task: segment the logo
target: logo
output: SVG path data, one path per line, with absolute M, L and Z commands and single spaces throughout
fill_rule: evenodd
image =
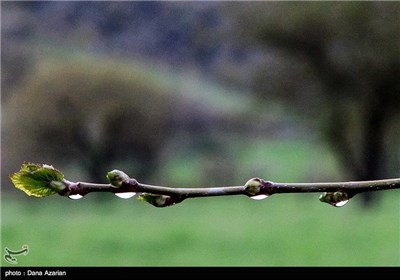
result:
M 5 248 L 5 252 L 4 258 L 8 263 L 13 264 L 17 264 L 17 259 L 13 256 L 22 255 L 27 255 L 29 251 L 29 249 L 28 245 L 23 245 L 21 250 L 19 250 L 15 251 L 10 249 L 6 247 Z

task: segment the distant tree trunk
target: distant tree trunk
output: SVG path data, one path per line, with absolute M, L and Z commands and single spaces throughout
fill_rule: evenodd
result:
M 377 102 L 370 101 L 366 106 L 364 110 L 363 123 L 362 125 L 364 129 L 362 133 L 364 141 L 361 142 L 362 146 L 360 150 L 361 155 L 361 159 L 363 162 L 362 169 L 356 173 L 356 180 L 370 180 L 383 179 L 385 167 L 384 166 L 385 162 L 384 158 L 385 150 L 384 140 L 385 134 L 386 113 L 383 109 L 385 104 L 382 104 L 378 99 Z M 362 201 L 364 202 L 364 206 L 370 206 L 373 204 L 373 200 L 377 200 L 377 196 L 367 192 L 363 194 L 364 199 Z
M 386 164 L 384 156 L 386 154 L 385 137 L 388 129 L 387 125 L 392 117 L 399 112 L 400 103 L 397 96 L 400 94 L 400 65 L 399 61 L 395 61 L 380 73 L 374 86 L 374 91 L 365 106 L 364 114 L 363 118 L 364 122 L 364 129 L 363 138 L 366 139 L 362 152 L 364 165 L 363 173 L 358 175 L 358 179 L 363 180 L 370 180 L 381 179 L 385 176 Z M 370 193 L 364 193 L 364 201 L 366 206 L 370 206 L 372 198 Z

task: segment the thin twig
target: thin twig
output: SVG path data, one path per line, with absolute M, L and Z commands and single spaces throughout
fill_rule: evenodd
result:
M 81 198 L 87 194 L 93 192 L 110 192 L 124 198 L 128 198 L 135 195 L 140 199 L 149 203 L 157 207 L 163 207 L 173 205 L 182 201 L 188 198 L 203 197 L 237 195 L 245 195 L 254 199 L 262 199 L 271 195 L 281 193 L 308 193 L 323 192 L 320 197 L 320 201 L 328 203 L 334 206 L 342 206 L 347 203 L 350 198 L 359 193 L 365 192 L 396 189 L 400 189 L 400 178 L 379 180 L 363 181 L 335 182 L 303 183 L 277 183 L 259 178 L 253 178 L 248 181 L 242 186 L 235 186 L 192 188 L 176 188 L 152 185 L 139 183 L 136 179 L 131 178 L 123 172 L 118 170 L 114 170 L 107 173 L 107 178 L 110 184 L 102 184 L 82 182 L 73 182 L 66 180 L 61 172 L 50 165 L 42 164 L 24 163 L 20 171 L 9 176 L 16 187 L 31 196 L 41 197 L 50 195 L 55 193 L 75 199 Z
M 319 197 L 321 201 L 329 203 L 335 206 L 339 202 L 346 201 L 358 193 L 373 191 L 396 189 L 400 189 L 400 178 L 392 179 L 365 181 L 332 182 L 308 183 L 276 183 L 258 178 L 254 178 L 248 181 L 245 185 L 241 186 L 210 187 L 200 188 L 176 188 L 152 185 L 139 183 L 137 180 L 131 178 L 126 180 L 117 188 L 110 184 L 97 184 L 81 182 L 75 183 L 65 181 L 67 188 L 61 195 L 79 195 L 83 196 L 90 192 L 135 193 L 140 193 L 142 199 L 158 207 L 162 207 L 172 205 L 180 202 L 188 198 L 219 196 L 236 195 L 245 195 L 251 197 L 265 197 L 281 193 L 318 193 L 325 192 L 324 196 Z M 163 198 L 161 201 L 153 201 L 157 198 Z M 339 196 L 333 196 L 333 194 L 339 194 Z

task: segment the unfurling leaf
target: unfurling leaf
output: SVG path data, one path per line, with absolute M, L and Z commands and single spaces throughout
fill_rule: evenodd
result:
M 61 191 L 66 187 L 63 183 L 64 175 L 59 171 L 52 166 L 51 165 L 30 163 L 26 162 L 22 166 L 20 171 L 10 175 L 10 178 L 13 183 L 15 187 L 25 192 L 28 196 L 42 197 L 51 195 L 57 193 Z
M 245 189 L 246 193 L 247 193 L 251 196 L 258 195 L 260 192 L 262 187 L 262 183 L 260 178 L 253 178 L 249 180 L 248 180 L 245 185 Z
M 127 174 L 119 170 L 113 170 L 109 172 L 108 171 L 107 176 L 106 176 L 112 187 L 118 188 L 122 186 L 122 184 L 124 181 L 128 181 L 130 178 Z
M 324 193 L 320 195 L 319 200 L 322 202 L 324 202 L 336 207 L 339 207 L 344 206 L 348 202 L 351 197 L 347 192 L 339 191 L 335 191 L 337 192 L 324 192 Z
M 147 202 L 155 206 L 156 207 L 164 207 L 173 205 L 177 203 L 179 201 L 174 201 L 172 197 L 167 195 L 155 194 L 147 193 L 143 193 L 138 196 L 138 198 L 139 200 Z

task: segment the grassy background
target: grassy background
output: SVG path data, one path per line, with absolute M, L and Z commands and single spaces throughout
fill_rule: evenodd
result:
M 91 194 L 80 200 L 70 200 L 56 195 L 40 199 L 27 197 L 20 192 L 2 193 L 2 247 L 18 250 L 25 244 L 29 245 L 29 255 L 17 256 L 18 266 L 396 266 L 400 265 L 400 219 L 399 192 L 395 190 L 375 193 L 380 204 L 374 209 L 363 209 L 360 197 L 356 196 L 343 208 L 335 208 L 318 200 L 319 194 L 278 194 L 261 201 L 254 201 L 244 196 L 216 197 L 189 200 L 169 208 L 157 208 L 133 198 L 124 200 L 110 194 Z M 270 165 L 276 178 L 263 178 L 277 181 L 287 177 L 289 181 L 303 180 L 303 176 L 316 168 L 316 161 L 327 169 L 332 168 L 332 159 L 310 145 L 304 145 L 295 149 L 281 141 L 274 146 L 270 142 L 267 147 L 254 143 L 246 153 L 238 153 L 237 161 L 251 170 L 256 156 L 280 164 Z M 169 162 L 176 172 L 196 173 L 196 165 L 186 164 L 182 157 L 181 161 Z M 3 259 L 2 266 L 12 266 Z M 292 173 L 285 173 L 283 166 Z M 188 170 L 191 165 L 194 170 Z
M 188 200 L 174 207 L 159 209 L 134 199 L 124 200 L 113 197 L 101 204 L 88 197 L 78 201 L 67 200 L 61 197 L 34 199 L 25 202 L 9 199 L 3 201 L 2 238 L 3 246 L 16 250 L 28 243 L 30 251 L 28 255 L 17 257 L 18 265 L 25 266 L 396 266 L 400 265 L 399 252 L 399 194 L 388 190 L 382 197 L 382 203 L 378 209 L 368 210 L 361 209 L 356 197 L 343 208 L 335 208 L 319 202 L 317 194 L 277 195 L 262 201 L 253 201 L 244 196 Z M 2 265 L 9 266 L 2 258 Z

